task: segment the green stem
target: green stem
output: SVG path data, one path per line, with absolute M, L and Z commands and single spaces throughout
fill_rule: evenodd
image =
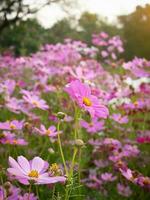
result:
M 52 196 L 52 200 L 56 199 L 55 198 L 55 184 L 53 187 Z
M 60 123 L 59 121 L 57 126 L 58 136 L 58 143 L 61 155 L 64 167 L 67 177 L 68 175 L 68 171 L 65 160 L 63 152 L 62 147 L 60 136 L 60 130 L 59 132 Z
M 28 198 L 28 200 L 30 200 L 30 196 L 31 190 L 32 185 L 30 183 L 29 187 Z
M 82 154 L 81 150 L 83 149 L 79 148 L 79 152 L 78 165 L 78 181 L 80 186 L 81 174 L 81 152 Z M 79 196 L 81 192 L 81 188 L 79 186 L 78 191 Z M 80 200 L 80 197 L 79 198 Z
M 79 155 L 78 166 L 79 164 L 78 171 L 78 179 L 80 185 L 81 175 L 81 168 L 80 163 L 81 165 L 80 161 L 81 163 L 81 147 L 79 150 Z
M 75 158 L 78 150 L 75 146 L 74 151 L 72 161 L 69 175 L 69 180 L 72 178 L 73 174 L 73 170 L 75 163 Z
M 36 184 L 35 188 L 36 186 L 36 194 L 38 198 L 39 199 L 40 199 L 38 190 L 38 186 Z
M 46 148 L 47 145 L 49 141 L 47 138 L 45 138 L 46 140 L 41 150 L 40 155 L 41 156 Z

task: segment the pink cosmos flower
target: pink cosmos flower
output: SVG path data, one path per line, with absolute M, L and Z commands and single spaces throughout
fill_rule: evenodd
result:
M 20 195 L 18 196 L 18 200 L 38 200 L 38 198 L 33 194 L 35 193 L 30 193 L 30 196 L 29 193 L 25 193 L 24 195 Z
M 138 100 L 132 103 L 133 102 L 126 104 L 123 105 L 124 109 L 129 110 L 135 110 L 142 109 L 146 107 L 146 102 L 142 101 L 144 100 L 139 99 Z
M 41 135 L 45 136 L 44 135 L 51 137 L 56 137 L 58 133 L 55 126 L 51 125 L 53 126 L 50 126 L 47 130 L 46 127 L 43 125 L 41 125 L 40 128 L 41 129 L 35 128 L 35 131 Z
M 117 186 L 118 193 L 123 196 L 128 197 L 132 194 L 132 192 L 129 186 L 126 186 L 120 183 L 118 183 Z
M 109 164 L 108 160 L 95 160 L 93 161 L 97 168 L 104 168 L 108 166 Z
M 17 113 L 21 113 L 20 112 L 22 109 L 23 104 L 22 106 L 23 100 L 17 99 L 14 97 L 11 98 L 7 99 L 7 101 L 5 105 L 10 111 L 19 114 Z
M 10 200 L 14 200 L 19 199 L 16 197 L 18 197 L 20 190 L 20 188 L 16 188 L 16 187 L 10 184 L 8 188 L 7 189 L 1 186 L 0 187 L 0 200 L 4 200 L 5 199 Z M 31 198 L 30 200 L 32 200 Z
M 86 128 L 87 132 L 91 133 L 95 133 L 104 129 L 104 121 L 99 121 L 97 120 L 99 119 L 95 118 L 89 123 L 83 120 L 80 121 L 81 126 L 85 128 Z
M 125 124 L 128 123 L 128 116 L 121 116 L 120 112 L 119 114 L 113 114 L 111 117 L 113 120 L 121 124 Z
M 0 122 L 0 129 L 7 130 L 21 130 L 23 128 L 24 122 L 22 121 L 14 120 L 12 121 Z
M 132 180 L 133 179 L 133 175 L 131 170 L 129 169 L 126 170 L 120 169 L 121 174 L 128 180 Z
M 9 80 L 4 81 L 3 85 L 1 82 L 0 85 L 0 93 L 3 92 L 9 95 L 10 96 L 13 92 L 16 86 L 16 82 L 13 80 L 7 79 Z
M 10 132 L 8 132 L 4 131 L 1 135 L 0 139 L 0 143 L 4 144 L 19 145 L 24 146 L 28 144 L 23 138 L 16 138 L 16 135 Z
M 49 173 L 45 171 L 48 169 L 48 163 L 39 157 L 34 157 L 33 160 L 29 161 L 23 156 L 19 156 L 17 159 L 17 163 L 12 157 L 9 157 L 9 160 L 10 168 L 7 169 L 8 173 L 11 175 L 21 183 L 27 185 L 28 185 L 30 181 L 34 182 L 36 184 L 52 184 L 58 182 L 65 182 L 66 178 L 63 176 L 49 176 Z
M 104 59 L 106 57 L 110 54 L 108 52 L 103 50 L 102 52 L 101 50 L 101 54 Z
M 71 75 L 75 78 L 79 80 L 91 80 L 92 79 L 97 75 L 93 72 L 95 71 L 90 70 L 89 68 L 85 68 L 84 66 L 84 68 L 80 66 L 78 67 L 76 67 L 73 72 L 73 69 L 70 69 L 69 71 Z
M 90 87 L 88 85 L 84 84 L 78 80 L 74 80 L 76 81 L 73 81 L 69 84 L 66 86 L 65 91 L 70 95 L 72 99 L 76 101 L 79 106 L 89 112 L 90 114 L 93 118 L 95 117 L 99 118 L 99 117 L 103 118 L 107 118 L 109 112 L 106 106 L 102 105 L 97 97 L 92 95 Z
M 47 110 L 49 107 L 46 103 L 46 101 L 42 99 L 39 98 L 39 96 L 31 94 L 30 92 L 26 91 L 23 90 L 22 93 L 23 93 L 23 97 L 24 101 L 28 103 L 32 108 L 39 108 L 43 110 Z
M 122 156 L 127 157 L 136 157 L 140 152 L 140 151 L 137 146 L 134 145 L 133 147 L 133 145 L 125 144 L 122 151 Z
M 30 196 L 29 193 L 27 193 L 23 194 L 23 191 L 20 190 L 20 188 L 18 188 L 15 186 L 14 186 L 8 182 L 8 184 L 9 184 L 7 188 L 0 186 L 0 200 L 5 200 L 3 199 L 12 200 L 38 200 L 38 198 L 33 194 L 35 193 L 30 193 Z
M 111 146 L 113 150 L 114 149 L 115 150 L 121 148 L 122 145 L 121 145 L 120 141 L 112 138 L 105 138 L 103 142 L 103 144 L 107 146 Z
M 136 139 L 138 143 L 150 143 L 150 137 L 146 136 L 148 137 L 137 137 L 137 139 Z
M 104 173 L 102 174 L 101 175 L 101 179 L 107 182 L 110 181 L 111 182 L 115 180 L 116 180 L 117 177 L 112 175 L 112 173 Z

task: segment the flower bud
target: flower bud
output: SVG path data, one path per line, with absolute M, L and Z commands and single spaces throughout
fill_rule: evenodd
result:
M 57 118 L 61 120 L 65 118 L 66 114 L 62 112 L 58 112 L 57 114 Z
M 11 187 L 11 183 L 7 181 L 7 182 L 4 183 L 4 187 L 5 189 L 9 189 Z
M 79 139 L 76 139 L 75 142 L 75 144 L 77 147 L 81 147 L 85 145 L 86 144 L 82 141 L 84 140 Z

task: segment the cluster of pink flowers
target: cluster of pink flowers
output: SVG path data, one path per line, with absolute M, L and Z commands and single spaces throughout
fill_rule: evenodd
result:
M 5 182 L 3 188 L 1 185 L 0 188 L 0 199 L 3 200 L 5 199 L 10 200 L 38 200 L 38 199 L 35 195 L 34 193 L 23 193 L 23 195 L 21 189 L 16 187 L 11 184 L 9 183 L 11 182 Z
M 2 181 L 0 188 L 0 199 L 17 200 L 36 200 L 40 198 L 29 190 L 30 186 L 39 187 L 42 198 L 51 198 L 50 194 L 60 199 L 79 193 L 77 184 L 83 184 L 88 199 L 94 199 L 92 191 L 99 195 L 107 196 L 111 194 L 110 190 L 117 191 L 119 198 L 120 196 L 128 197 L 137 193 L 137 197 L 143 188 L 146 192 L 150 190 L 150 180 L 148 176 L 149 165 L 148 152 L 148 146 L 150 142 L 149 118 L 150 106 L 150 72 L 149 74 L 150 61 L 140 58 L 135 57 L 132 61 L 125 62 L 118 59 L 118 55 L 124 51 L 122 42 L 119 36 L 110 37 L 107 33 L 103 33 L 93 35 L 92 42 L 94 46 L 90 47 L 84 42 L 67 39 L 63 43 L 55 44 L 45 44 L 38 52 L 26 57 L 20 57 L 16 58 L 11 55 L 0 55 L 0 109 L 1 113 L 0 118 L 0 157 L 2 161 L 0 167 L 0 174 Z M 55 183 L 61 183 L 60 188 L 54 187 Z M 139 191 L 133 187 L 131 191 L 132 184 L 139 188 Z M 5 182 L 10 181 L 8 189 Z M 47 187 L 41 187 L 42 184 L 47 184 Z
M 101 34 L 93 34 L 93 36 L 92 40 L 93 44 L 97 46 L 102 48 L 101 51 L 101 55 L 105 61 L 109 63 L 109 59 L 112 60 L 117 60 L 117 55 L 118 53 L 122 53 L 124 50 L 122 41 L 120 37 L 118 36 L 116 36 L 110 37 L 107 33 L 103 32 L 99 33 Z

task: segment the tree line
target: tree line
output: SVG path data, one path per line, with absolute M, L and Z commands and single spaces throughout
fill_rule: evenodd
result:
M 150 5 L 146 3 L 145 7 L 137 6 L 135 11 L 128 15 L 118 16 L 119 25 L 120 26 L 108 23 L 106 19 L 101 18 L 98 14 L 92 14 L 88 12 L 84 12 L 80 17 L 78 21 L 70 17 L 62 19 L 54 24 L 51 28 L 45 29 L 41 26 L 35 18 L 31 18 L 25 19 L 21 18 L 15 22 L 8 22 L 4 29 L 0 27 L 0 51 L 3 52 L 9 49 L 11 51 L 15 53 L 15 55 L 27 55 L 31 53 L 36 52 L 43 44 L 50 43 L 54 43 L 63 42 L 65 38 L 71 38 L 76 40 L 80 40 L 87 43 L 89 45 L 91 45 L 91 35 L 94 33 L 98 33 L 102 31 L 106 32 L 110 35 L 120 35 L 124 42 L 125 46 L 125 52 L 123 56 L 127 60 L 131 59 L 136 56 L 145 58 L 150 60 Z M 2 26 L 2 18 L 0 18 L 0 23 Z

